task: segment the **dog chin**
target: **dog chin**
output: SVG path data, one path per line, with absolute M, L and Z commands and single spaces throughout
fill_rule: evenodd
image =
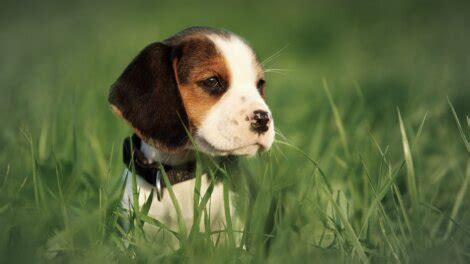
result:
M 250 145 L 239 148 L 231 152 L 230 155 L 236 155 L 240 156 L 243 155 L 249 156 L 253 156 L 260 150 L 260 146 L 257 144 L 252 144 L 254 145 Z
M 256 143 L 242 146 L 231 149 L 219 149 L 202 137 L 196 136 L 194 139 L 198 150 L 207 154 L 215 156 L 237 155 L 238 156 L 254 156 L 260 149 L 265 150 L 260 144 Z

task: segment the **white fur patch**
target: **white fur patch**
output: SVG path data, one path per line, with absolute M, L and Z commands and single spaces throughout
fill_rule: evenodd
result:
M 164 187 L 162 201 L 158 200 L 154 192 L 152 203 L 148 215 L 158 220 L 171 229 L 177 230 L 178 217 L 174 206 L 167 189 Z M 193 223 L 194 190 L 195 178 L 172 186 L 174 192 L 180 207 L 187 230 L 190 230 Z M 209 213 L 212 231 L 225 229 L 226 223 L 223 194 L 223 187 L 222 183 L 216 183 L 212 192 L 210 200 L 206 206 Z M 134 203 L 133 198 L 132 173 L 126 168 L 121 178 L 126 181 L 125 183 L 124 194 L 122 200 L 122 207 L 131 211 Z M 139 176 L 136 177 L 137 188 L 139 192 L 138 200 L 140 207 L 147 201 L 154 187 Z M 235 209 L 231 200 L 230 206 L 230 213 L 232 217 L 231 221 L 238 230 L 241 226 L 236 216 Z M 201 196 L 202 198 L 210 185 L 210 183 L 207 176 L 203 174 L 201 184 Z M 204 220 L 201 220 L 199 229 L 204 230 Z M 230 193 L 230 199 L 232 200 L 234 194 Z
M 258 81 L 258 68 L 257 61 L 250 47 L 241 39 L 233 35 L 227 37 L 223 37 L 216 35 L 210 35 L 209 38 L 215 43 L 216 47 L 225 59 L 230 75 L 230 85 L 227 91 L 211 109 L 204 118 L 195 136 L 195 140 L 202 151 L 217 155 L 226 155 L 230 154 L 239 155 L 254 155 L 260 147 L 266 150 L 270 148 L 274 140 L 274 124 L 270 110 L 258 91 L 256 85 Z M 267 111 L 270 117 L 269 128 L 265 133 L 259 134 L 253 131 L 250 127 L 249 117 L 257 110 Z

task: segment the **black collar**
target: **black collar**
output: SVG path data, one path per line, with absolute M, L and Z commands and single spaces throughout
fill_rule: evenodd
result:
M 135 134 L 130 137 L 126 137 L 123 143 L 123 160 L 129 171 L 133 171 L 144 179 L 153 186 L 165 186 L 163 178 L 158 176 L 161 166 L 163 166 L 171 185 L 183 182 L 195 178 L 196 161 L 191 161 L 181 165 L 173 166 L 157 162 L 153 162 L 149 163 L 143 152 L 140 150 L 141 148 L 142 139 Z M 160 183 L 157 183 L 157 178 L 159 178 Z

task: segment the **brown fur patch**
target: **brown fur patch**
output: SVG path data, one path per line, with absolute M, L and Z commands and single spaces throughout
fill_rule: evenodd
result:
M 123 118 L 123 116 L 121 110 L 119 110 L 119 108 L 114 105 L 111 105 L 111 107 L 113 111 L 118 117 Z
M 182 56 L 180 61 L 174 61 L 174 68 L 176 72 L 177 79 L 181 96 L 192 128 L 198 128 L 207 113 L 212 107 L 219 100 L 220 96 L 212 95 L 197 84 L 199 82 L 215 75 L 222 80 L 228 88 L 230 81 L 230 75 L 224 57 L 218 52 L 214 43 L 208 38 L 204 36 L 198 36 L 189 40 L 181 47 Z

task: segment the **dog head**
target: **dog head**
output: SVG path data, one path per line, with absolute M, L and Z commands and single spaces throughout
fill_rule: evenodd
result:
M 109 101 L 114 111 L 129 123 L 141 138 L 163 152 L 176 152 L 193 147 L 187 134 L 190 134 L 201 151 L 214 155 L 253 155 L 259 150 L 269 150 L 274 140 L 274 125 L 271 113 L 265 101 L 265 87 L 264 72 L 253 50 L 239 37 L 227 31 L 203 27 L 194 27 L 185 30 L 161 42 L 152 43 L 141 51 L 112 86 L 109 95 Z

